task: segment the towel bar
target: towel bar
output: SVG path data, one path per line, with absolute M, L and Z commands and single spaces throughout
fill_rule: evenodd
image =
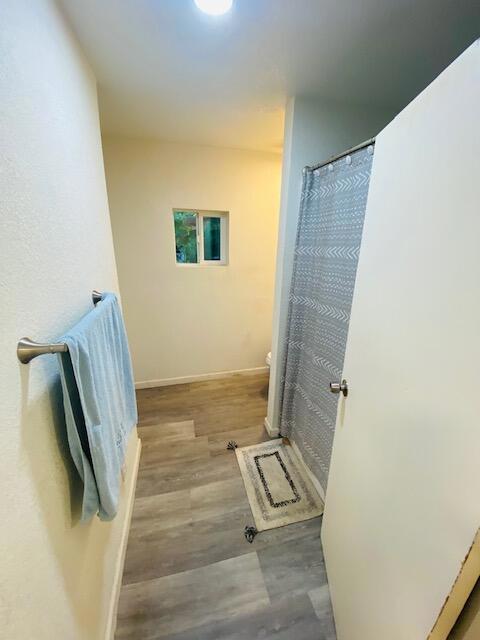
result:
M 24 337 L 17 343 L 17 357 L 21 363 L 26 364 L 39 355 L 59 353 L 68 351 L 68 347 L 66 343 L 40 343 L 33 341 L 28 337 Z M 95 306 L 101 299 L 102 294 L 95 290 L 92 293 L 92 301 Z

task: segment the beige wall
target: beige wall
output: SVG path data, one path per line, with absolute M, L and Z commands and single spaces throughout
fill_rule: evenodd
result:
M 102 160 L 95 81 L 54 3 L 47 0 L 8 0 L 0 4 L 0 194 L 0 327 L 0 452 L 0 637 L 12 640 L 94 640 L 104 637 L 125 519 L 125 500 L 113 524 L 101 523 L 96 519 L 84 527 L 72 521 L 71 500 L 77 505 L 71 461 L 67 453 L 56 359 L 47 355 L 23 366 L 16 360 L 16 342 L 26 335 L 38 340 L 53 340 L 91 308 L 91 289 L 117 290 L 117 281 Z
M 274 269 L 280 182 L 281 156 L 257 152 L 108 137 L 104 141 L 105 164 L 119 279 L 132 351 L 136 381 L 152 383 L 215 372 L 247 369 L 265 366 L 264 357 L 270 349 Z M 177 266 L 175 260 L 172 208 L 186 208 L 229 211 L 229 266 Z

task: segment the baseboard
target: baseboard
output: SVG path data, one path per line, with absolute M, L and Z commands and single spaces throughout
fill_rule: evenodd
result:
M 274 438 L 278 437 L 279 433 L 279 429 L 274 429 L 269 421 L 268 416 L 264 418 L 264 426 L 269 436 L 269 437 Z
M 319 481 L 312 472 L 306 463 L 300 450 L 295 442 L 290 438 L 290 442 L 297 456 L 301 462 L 304 468 L 307 475 L 325 504 L 325 492 Z
M 138 473 L 141 450 L 141 441 L 138 437 L 132 473 L 132 479 L 127 498 L 126 516 L 124 520 L 120 545 L 120 550 L 116 565 L 114 583 L 111 596 L 105 636 L 105 640 L 114 640 L 118 603 L 122 581 L 125 558 L 131 521 Z
M 224 371 L 171 378 L 158 379 L 154 380 L 139 381 L 135 383 L 135 389 L 142 389 L 167 386 L 218 379 L 226 378 L 235 375 L 256 375 L 265 373 L 269 371 L 269 367 L 265 366 L 261 367 L 237 370 Z

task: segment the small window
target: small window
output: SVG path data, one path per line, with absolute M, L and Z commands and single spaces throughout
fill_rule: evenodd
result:
M 226 265 L 228 260 L 228 212 L 222 212 L 183 210 L 173 210 L 175 241 L 176 264 Z

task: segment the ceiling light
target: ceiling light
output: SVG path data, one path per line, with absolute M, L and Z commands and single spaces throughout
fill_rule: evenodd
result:
M 213 15 L 220 15 L 224 14 L 230 10 L 232 6 L 234 0 L 194 0 L 198 8 L 202 11 L 208 14 Z

